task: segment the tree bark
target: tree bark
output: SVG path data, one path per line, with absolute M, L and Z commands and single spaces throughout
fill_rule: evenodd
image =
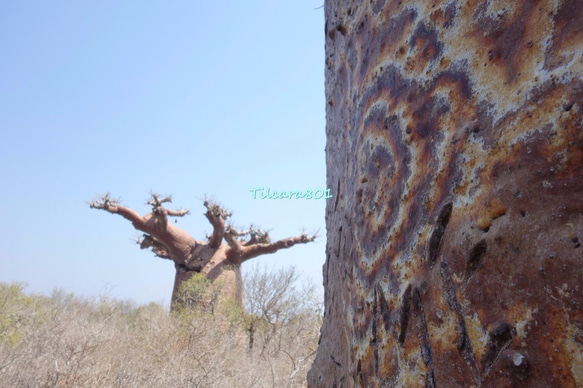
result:
M 326 203 L 327 255 L 324 267 L 325 315 L 318 354 L 308 377 L 310 386 L 469 387 L 583 387 L 583 107 L 583 1 L 463 1 L 327 0 L 325 4 L 326 27 L 327 184 L 336 190 L 336 198 Z

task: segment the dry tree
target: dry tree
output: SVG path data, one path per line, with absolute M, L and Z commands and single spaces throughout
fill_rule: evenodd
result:
M 152 193 L 147 203 L 151 208 L 151 212 L 143 216 L 132 209 L 121 205 L 120 200 L 107 193 L 96 200 L 89 203 L 90 208 L 103 210 L 123 217 L 131 222 L 134 228 L 145 234 L 137 241 L 141 249 L 150 249 L 157 257 L 173 260 L 176 270 L 172 301 L 172 308 L 180 301 L 180 286 L 197 273 L 204 275 L 212 284 L 220 279 L 223 285 L 221 293 L 223 297 L 230 297 L 242 303 L 242 290 L 241 263 L 261 255 L 274 253 L 281 249 L 289 248 L 297 244 L 313 242 L 317 236 L 303 233 L 298 236 L 291 237 L 272 242 L 268 232 L 252 227 L 245 230 L 238 230 L 227 222 L 232 214 L 216 203 L 207 200 L 203 203 L 206 209 L 205 216 L 213 227 L 213 233 L 204 241 L 198 241 L 190 234 L 173 223 L 168 221 L 168 217 L 182 217 L 189 214 L 189 210 L 173 210 L 166 208 L 165 204 L 172 202 L 172 196 L 162 196 Z

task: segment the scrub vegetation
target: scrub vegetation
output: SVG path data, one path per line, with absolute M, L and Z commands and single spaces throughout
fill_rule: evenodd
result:
M 132 302 L 115 300 L 105 296 L 84 298 L 56 289 L 50 296 L 27 293 L 23 284 L 0 283 L 0 385 L 8 387 L 297 387 L 305 386 L 307 372 L 314 358 L 322 319 L 321 302 L 312 285 L 303 283 L 294 268 L 271 270 L 256 267 L 245 278 L 245 305 L 216 297 L 221 291 L 209 285 L 208 278 L 194 276 L 180 288 L 182 304 L 170 312 L 157 302 L 139 306 Z

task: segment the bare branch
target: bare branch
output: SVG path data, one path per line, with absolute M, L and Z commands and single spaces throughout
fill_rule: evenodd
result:
M 154 208 L 156 208 L 161 207 L 163 203 L 171 203 L 172 201 L 172 196 L 170 195 L 166 196 L 162 198 L 157 194 L 155 193 L 150 193 L 151 199 L 145 203 L 149 205 L 150 205 Z
M 186 215 L 190 214 L 190 211 L 186 209 L 176 210 L 174 210 L 166 209 L 167 215 L 170 216 L 178 217 L 182 217 Z
M 120 200 L 116 198 L 111 198 L 110 193 L 106 193 L 100 197 L 100 199 L 89 203 L 90 208 L 98 209 L 107 211 L 114 214 L 118 214 L 132 222 L 133 226 L 137 229 L 147 232 L 148 231 L 143 229 L 146 227 L 147 218 L 141 216 L 135 211 L 133 209 L 129 208 L 119 205 Z
M 233 214 L 228 212 L 218 205 L 205 200 L 203 205 L 207 208 L 207 212 L 204 214 L 209 221 L 213 227 L 213 233 L 209 241 L 209 245 L 213 248 L 218 248 L 222 242 L 223 238 L 225 234 L 225 220 Z
M 171 259 L 166 246 L 158 241 L 156 241 L 151 235 L 144 234 L 142 238 L 137 240 L 137 242 L 140 246 L 140 249 L 151 249 L 154 254 L 159 257 L 166 259 Z
M 211 212 L 214 217 L 220 217 L 224 219 L 225 220 L 231 216 L 232 216 L 232 212 L 229 212 L 221 207 L 219 204 L 205 200 L 203 204 L 207 209 L 207 211 Z
M 110 207 L 119 205 L 120 201 L 120 198 L 112 198 L 110 193 L 108 192 L 102 195 L 101 195 L 99 199 L 89 202 L 90 209 L 91 208 L 92 208 L 104 210 L 108 210 Z
M 247 246 L 259 243 L 270 243 L 271 239 L 268 231 L 265 231 L 255 228 L 252 224 L 249 229 L 244 231 L 239 231 L 231 226 L 229 226 L 228 231 L 232 236 L 238 237 L 242 245 Z M 243 238 L 249 236 L 248 240 Z
M 314 238 L 314 240 L 318 238 L 320 236 L 319 232 L 320 234 L 320 230 L 318 227 L 315 232 L 310 235 Z M 305 234 L 303 231 L 302 234 Z
M 244 245 L 236 238 L 240 236 L 245 235 L 245 233 L 238 232 L 236 229 L 229 225 L 225 232 L 224 237 L 228 244 L 234 252 L 236 252 L 239 257 L 243 251 Z
M 317 236 L 315 235 L 309 236 L 306 234 L 301 234 L 303 235 L 283 239 L 272 243 L 259 243 L 243 247 L 242 255 L 238 258 L 233 256 L 228 259 L 238 264 L 239 264 L 250 259 L 261 255 L 274 253 L 281 249 L 286 249 L 298 244 L 302 244 L 311 242 L 315 240 Z
M 247 246 L 255 244 L 267 244 L 271 243 L 271 239 L 268 231 L 264 231 L 251 227 L 250 232 L 250 239 L 244 244 Z
M 243 237 L 251 233 L 251 229 L 244 231 L 239 231 L 232 226 L 230 224 L 227 228 L 227 233 L 228 233 L 235 237 Z

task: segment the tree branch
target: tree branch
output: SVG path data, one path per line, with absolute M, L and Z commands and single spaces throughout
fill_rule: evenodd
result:
M 244 245 L 248 246 L 256 244 L 269 244 L 271 243 L 271 239 L 268 231 L 264 231 L 251 227 L 250 230 L 250 240 L 246 241 Z
M 239 238 L 239 242 L 244 246 L 247 246 L 259 243 L 264 243 L 268 244 L 272 242 L 268 231 L 264 231 L 257 229 L 251 225 L 249 229 L 244 231 L 239 231 L 231 226 L 229 227 L 227 232 L 233 236 Z M 248 240 L 244 239 L 245 236 L 249 236 Z
M 167 215 L 170 216 L 178 217 L 182 217 L 191 213 L 190 212 L 189 210 L 174 210 L 166 209 Z
M 225 232 L 224 237 L 228 244 L 234 252 L 235 252 L 240 256 L 243 251 L 244 245 L 236 238 L 242 235 L 245 235 L 245 233 L 238 232 L 236 229 L 229 225 Z
M 104 210 L 114 214 L 118 214 L 125 218 L 131 222 L 135 228 L 143 231 L 148 233 L 148 230 L 145 230 L 147 218 L 140 216 L 137 212 L 130 208 L 119 205 L 119 199 L 112 199 L 108 192 L 100 197 L 100 199 L 89 203 L 90 208 Z
M 178 263 L 182 263 L 190 259 L 193 250 L 196 245 L 196 241 L 190 234 L 178 227 L 168 222 L 168 216 L 183 216 L 189 213 L 187 210 L 181 210 L 175 211 L 164 208 L 162 204 L 171 201 L 171 197 L 167 196 L 162 198 L 155 194 L 151 194 L 152 199 L 147 203 L 153 207 L 151 212 L 144 217 L 140 216 L 137 212 L 129 208 L 119 205 L 119 200 L 111 198 L 110 194 L 106 193 L 97 200 L 89 203 L 89 207 L 108 211 L 111 213 L 118 214 L 131 221 L 134 228 L 146 233 L 143 239 L 138 241 L 139 245 L 143 249 L 149 248 L 159 257 L 172 260 Z
M 159 195 L 155 193 L 151 193 L 151 198 L 146 204 L 150 205 L 154 208 L 161 207 L 163 203 L 171 203 L 172 201 L 172 196 L 167 196 L 159 199 Z
M 146 249 L 151 248 L 152 252 L 157 256 L 161 258 L 167 259 L 171 259 L 170 255 L 169 255 L 167 247 L 163 244 L 155 240 L 151 235 L 144 234 L 142 240 L 138 239 L 137 242 L 140 246 L 140 249 Z
M 213 248 L 218 248 L 222 242 L 223 238 L 225 234 L 225 222 L 226 218 L 230 217 L 232 214 L 223 209 L 217 204 L 214 204 L 204 200 L 204 205 L 207 209 L 207 212 L 204 214 L 209 221 L 213 227 L 213 233 L 209 241 L 209 246 Z
M 163 233 L 167 231 L 168 227 L 168 216 L 182 217 L 187 214 L 189 214 L 189 210 L 171 210 L 166 208 L 161 204 L 173 202 L 171 196 L 160 197 L 157 193 L 151 193 L 151 199 L 145 203 L 152 206 L 152 212 L 150 213 L 155 220 L 154 227 L 158 233 Z M 150 217 L 146 216 L 147 221 Z
M 151 211 L 155 214 L 162 214 L 166 216 L 182 217 L 189 214 L 189 210 L 171 210 L 166 208 L 161 204 L 166 203 L 172 203 L 172 196 L 169 195 L 162 198 L 156 193 L 151 193 L 151 199 L 145 203 L 151 205 L 153 210 Z
M 261 255 L 274 253 L 281 249 L 286 249 L 298 244 L 302 244 L 311 242 L 315 240 L 317 235 L 308 236 L 307 234 L 302 234 L 302 235 L 279 240 L 273 243 L 260 243 L 244 246 L 242 251 L 242 255 L 238 258 L 234 256 L 228 258 L 237 264 L 240 264 L 250 259 Z

